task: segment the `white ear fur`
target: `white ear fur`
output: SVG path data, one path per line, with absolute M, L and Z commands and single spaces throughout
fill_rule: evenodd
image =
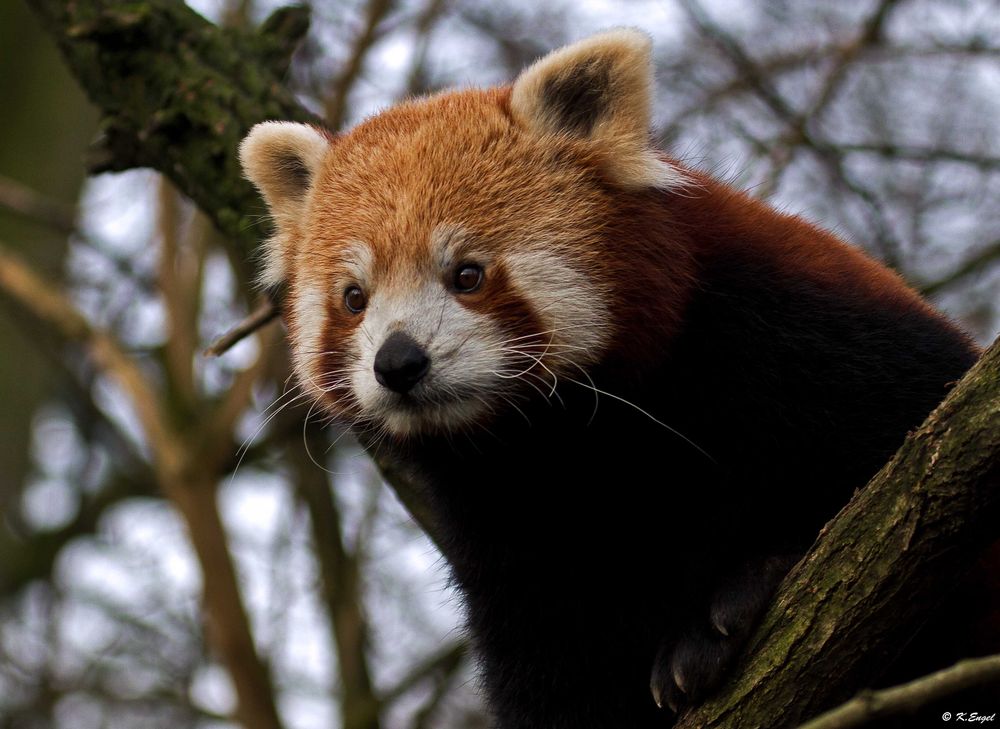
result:
M 244 174 L 259 190 L 268 206 L 277 229 L 275 235 L 264 243 L 264 263 L 260 281 L 266 286 L 273 286 L 282 283 L 290 230 L 300 221 L 309 189 L 329 147 L 329 140 L 323 132 L 307 124 L 271 121 L 256 124 L 240 144 L 239 155 Z
M 528 128 L 543 134 L 564 134 L 590 141 L 607 153 L 609 172 L 615 182 L 629 188 L 656 187 L 674 187 L 683 183 L 684 177 L 679 170 L 659 158 L 649 143 L 651 120 L 653 75 L 651 56 L 651 38 L 636 29 L 622 28 L 598 34 L 550 53 L 523 71 L 512 86 L 511 107 L 514 117 Z

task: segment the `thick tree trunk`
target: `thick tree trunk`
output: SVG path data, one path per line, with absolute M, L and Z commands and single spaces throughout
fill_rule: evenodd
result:
M 794 570 L 753 639 L 748 660 L 721 695 L 682 721 L 683 726 L 738 727 L 791 726 L 844 698 L 871 679 L 913 634 L 935 603 L 988 541 L 999 536 L 996 524 L 1000 471 L 1000 350 L 996 344 L 923 425 L 911 435 L 897 455 L 825 530 L 811 554 Z M 112 171 L 145 164 L 162 171 L 203 208 L 246 254 L 263 231 L 254 223 L 265 209 L 240 176 L 236 159 L 237 142 L 254 123 L 268 119 L 314 120 L 279 83 L 295 40 L 302 36 L 304 14 L 292 9 L 272 17 L 258 35 L 216 29 L 177 0 L 147 0 L 143 2 L 34 0 L 33 7 L 60 47 L 70 67 L 104 115 L 104 142 L 93 168 Z M 379 464 L 410 509 L 434 535 L 419 495 L 400 464 Z

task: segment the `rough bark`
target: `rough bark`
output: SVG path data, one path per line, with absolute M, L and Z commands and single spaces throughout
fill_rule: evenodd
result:
M 877 676 L 917 630 L 985 546 L 1000 536 L 1000 347 L 999 339 L 918 430 L 911 433 L 895 456 L 824 529 L 812 550 L 788 577 L 748 647 L 743 665 L 738 667 L 730 684 L 710 702 L 682 719 L 681 728 L 791 727 L 843 700 Z
M 682 726 L 723 727 L 790 726 L 844 698 L 868 681 L 911 636 L 933 605 L 931 596 L 943 593 L 988 539 L 996 537 L 1000 444 L 1000 348 L 996 345 L 921 427 L 911 435 L 897 455 L 825 530 L 811 554 L 794 570 L 751 643 L 750 658 L 722 694 L 683 721 Z M 262 231 L 253 224 L 264 208 L 238 173 L 235 154 L 239 139 L 253 123 L 270 118 L 313 120 L 280 84 L 279 73 L 301 28 L 284 15 L 269 23 L 269 28 L 292 27 L 297 32 L 248 34 L 217 29 L 175 0 L 65 2 L 37 0 L 32 4 L 91 98 L 104 111 L 104 150 L 94 168 L 111 170 L 146 164 L 167 174 L 246 252 Z M 400 464 L 379 464 L 414 515 L 434 533 L 419 495 Z
M 64 0 L 33 0 L 29 4 L 58 45 L 71 70 L 101 113 L 101 133 L 89 161 L 91 171 L 114 171 L 146 166 L 159 170 L 209 214 L 222 231 L 248 253 L 261 235 L 260 221 L 265 210 L 249 183 L 242 179 L 235 153 L 239 142 L 253 124 L 269 119 L 318 122 L 281 84 L 294 47 L 308 28 L 308 11 L 295 6 L 279 10 L 266 21 L 258 34 L 216 27 L 178 0 L 68 2 Z

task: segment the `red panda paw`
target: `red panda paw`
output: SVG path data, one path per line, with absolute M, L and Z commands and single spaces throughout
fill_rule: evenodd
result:
M 650 688 L 657 705 L 677 713 L 690 706 L 698 704 L 718 685 L 727 672 L 740 646 L 740 642 L 713 631 L 702 629 L 690 629 L 668 646 L 661 648 L 653 667 Z
M 799 556 L 781 555 L 752 560 L 722 582 L 710 600 L 708 615 L 683 626 L 673 639 L 662 645 L 655 659 L 651 677 L 650 688 L 657 705 L 677 713 L 686 708 L 701 703 L 725 678 L 753 628 L 767 607 L 778 585 Z

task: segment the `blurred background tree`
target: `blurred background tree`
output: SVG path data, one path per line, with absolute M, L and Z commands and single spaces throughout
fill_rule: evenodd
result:
M 84 178 L 86 148 L 97 121 L 25 4 L 0 0 L 0 93 L 5 144 L 0 147 L 0 278 L 47 301 L 67 336 L 56 337 L 9 298 L 0 298 L 0 394 L 4 408 L 0 445 L 0 727 L 366 727 L 486 727 L 455 601 L 439 557 L 355 444 L 299 406 L 278 327 L 268 328 L 214 361 L 199 354 L 210 340 L 253 307 L 252 261 L 155 172 L 135 171 Z M 654 36 L 658 79 L 657 137 L 674 155 L 841 233 L 894 267 L 985 343 L 1000 330 L 1000 9 L 995 0 L 784 1 L 754 4 L 717 0 L 522 3 L 437 0 L 350 0 L 313 7 L 312 24 L 286 75 L 288 87 L 333 128 L 344 128 L 403 97 L 450 86 L 504 82 L 538 55 L 609 25 L 638 25 Z M 269 0 L 199 0 L 188 4 L 214 22 L 232 28 L 255 26 L 280 4 Z

